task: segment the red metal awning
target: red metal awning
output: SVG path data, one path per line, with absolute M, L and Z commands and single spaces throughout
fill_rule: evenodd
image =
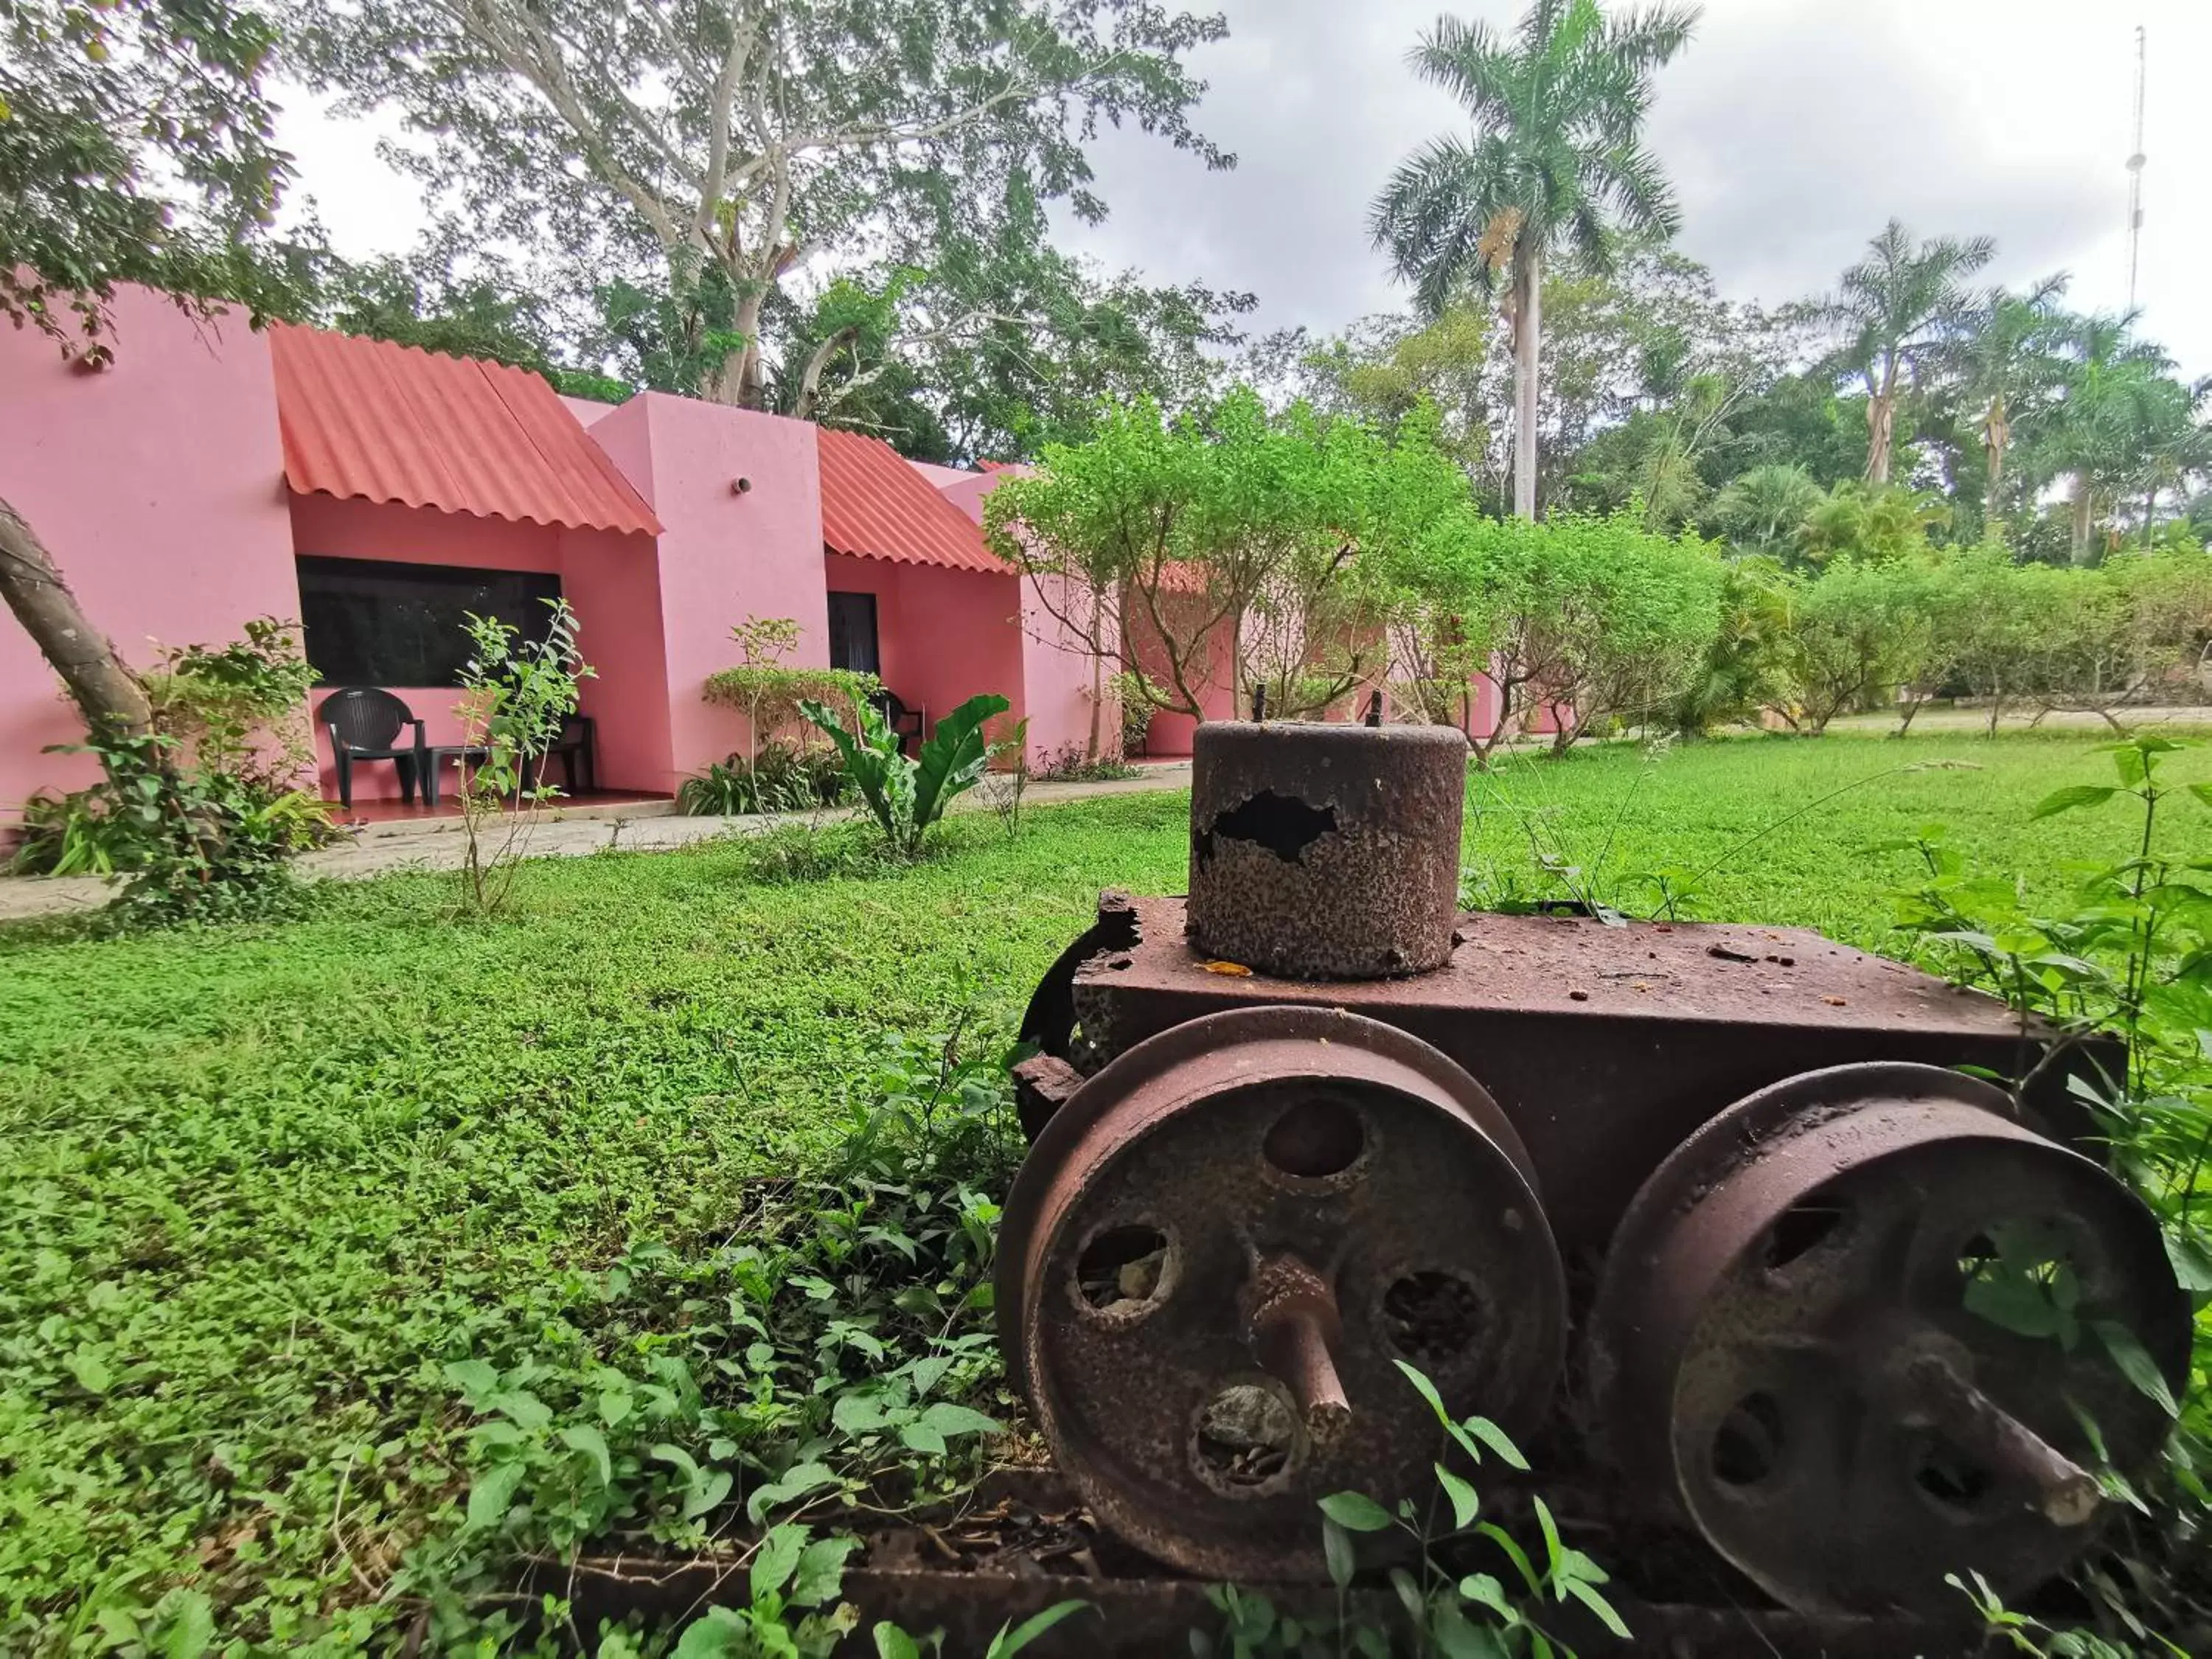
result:
M 661 526 L 646 503 L 544 379 L 526 370 L 374 340 L 278 324 L 270 330 L 287 483 L 294 489 L 569 527 L 659 534 Z
M 817 428 L 823 532 L 825 547 L 833 553 L 991 574 L 1010 574 L 1013 568 L 990 551 L 976 523 L 943 497 L 939 489 L 882 440 L 852 432 Z

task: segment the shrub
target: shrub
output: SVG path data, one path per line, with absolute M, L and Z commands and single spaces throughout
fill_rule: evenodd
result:
M 848 773 L 896 854 L 910 858 L 918 854 L 929 828 L 941 817 L 952 799 L 977 785 L 988 767 L 990 750 L 983 731 L 984 722 L 1011 707 L 1006 697 L 988 694 L 969 698 L 941 719 L 916 759 L 905 756 L 900 737 L 875 707 L 863 702 L 856 709 L 860 735 L 846 731 L 838 714 L 818 702 L 805 702 L 801 711 L 837 745 Z
M 739 709 L 747 720 L 745 763 L 756 768 L 782 731 L 802 720 L 802 706 L 811 700 L 842 710 L 855 710 L 881 687 L 877 676 L 845 670 L 783 666 L 783 660 L 798 644 L 798 624 L 793 619 L 749 617 L 731 629 L 741 657 L 740 665 L 709 676 L 703 694 L 708 703 Z
M 729 816 L 811 811 L 842 802 L 850 792 L 842 760 L 833 747 L 771 742 L 751 760 L 735 753 L 684 781 L 676 797 L 678 812 L 696 816 Z
M 315 793 L 298 785 L 313 757 L 301 711 L 314 679 L 290 624 L 263 617 L 248 623 L 243 638 L 221 647 L 195 645 L 167 649 L 143 677 L 152 717 L 147 732 L 71 748 L 96 756 L 105 773 L 100 783 L 65 795 L 40 795 L 26 805 L 24 841 L 12 867 L 36 874 L 129 873 L 132 878 L 108 916 L 112 926 L 155 925 L 258 914 L 286 903 L 294 892 L 286 868 L 292 856 L 328 836 L 330 822 Z

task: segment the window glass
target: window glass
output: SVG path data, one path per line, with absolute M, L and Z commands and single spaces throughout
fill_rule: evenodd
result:
M 830 665 L 833 668 L 880 674 L 877 625 L 876 596 L 871 593 L 832 592 L 827 593 L 830 635 Z
M 469 614 L 495 617 L 518 628 L 532 642 L 544 639 L 550 617 L 545 602 L 561 596 L 559 578 L 545 574 L 301 556 L 297 562 L 306 653 L 322 686 L 366 685 L 436 688 L 457 686 L 469 649 L 465 620 Z

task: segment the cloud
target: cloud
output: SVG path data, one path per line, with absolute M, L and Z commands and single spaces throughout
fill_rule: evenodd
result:
M 1994 235 L 2001 248 L 1991 277 L 2016 283 L 2070 269 L 2076 305 L 2118 308 L 2125 297 L 2124 195 L 2135 46 L 2130 20 L 2059 0 L 1710 0 L 1695 40 L 1661 76 L 1648 137 L 1674 179 L 1684 212 L 1683 248 L 1712 267 L 1724 293 L 1772 304 L 1826 289 L 1893 215 L 1921 234 Z M 1425 138 L 1467 125 L 1450 99 L 1414 80 L 1403 56 L 1437 9 L 1422 0 L 1231 0 L 1231 37 L 1197 61 L 1211 84 L 1200 124 L 1241 158 L 1235 172 L 1218 175 L 1139 134 L 1113 134 L 1097 157 L 1110 220 L 1066 234 L 1107 264 L 1140 265 L 1158 280 L 1197 279 L 1259 293 L 1263 324 L 1337 327 L 1370 309 L 1404 303 L 1365 234 L 1366 206 L 1393 167 Z M 2148 326 L 2196 372 L 2212 372 L 2212 323 L 2197 274 L 2212 264 L 2212 173 L 2185 165 L 2203 147 L 2180 73 L 2212 53 L 2212 9 L 2194 0 L 2142 0 L 2153 50 L 2142 297 Z M 1519 6 L 1488 0 L 1458 10 L 1510 28 Z

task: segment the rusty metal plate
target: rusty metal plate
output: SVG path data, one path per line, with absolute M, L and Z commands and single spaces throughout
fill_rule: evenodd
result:
M 1583 917 L 1464 915 L 1450 961 L 1435 971 L 1405 979 L 1328 983 L 1212 972 L 1184 939 L 1182 900 L 1143 897 L 1133 902 L 1135 943 L 1090 958 L 1074 969 L 1066 1006 L 1092 1065 L 1186 1020 L 1228 1008 L 1282 1004 L 1346 1007 L 1414 1035 L 1444 1052 L 1481 1082 L 1520 1132 L 1537 1170 L 1553 1231 L 1568 1253 L 1601 1251 L 1639 1183 L 1680 1142 L 1731 1102 L 1800 1072 L 1875 1058 L 1980 1067 L 2023 1076 L 2056 1035 L 1987 998 L 1805 930 L 1714 924 L 1634 923 L 1612 927 Z M 2118 1066 L 2118 1045 L 2095 1039 L 2039 1073 L 2028 1104 L 2046 1127 L 2079 1121 L 2065 1096 L 2067 1075 Z
M 1481 1090 L 1440 1054 L 1390 1028 L 1332 1010 L 1264 1008 L 1195 1021 L 1123 1056 L 1083 1085 L 1051 1121 L 1024 1165 L 1002 1218 L 998 1279 L 1003 1349 L 1058 1462 L 1103 1523 L 1123 1539 L 1185 1570 L 1233 1578 L 1296 1578 L 1320 1573 L 1318 1498 L 1356 1488 L 1389 1504 L 1430 1488 L 1442 1431 L 1395 1360 L 1418 1364 L 1459 1416 L 1479 1411 L 1522 1431 L 1547 1408 L 1565 1344 L 1565 1285 L 1560 1265 L 1512 1131 Z
M 2100 1503 L 2087 1413 L 2117 1468 L 2138 1469 L 2164 1440 L 2169 1419 L 2123 1375 L 2100 1330 L 2116 1328 L 2144 1347 L 2178 1388 L 2189 1364 L 2190 1314 L 2145 1206 L 2093 1163 L 2010 1121 L 2008 1097 L 1984 1083 L 1926 1066 L 1869 1063 L 1814 1073 L 1760 1092 L 1718 1116 L 1656 1171 L 1622 1222 L 1591 1318 L 1589 1371 L 1607 1442 L 1639 1490 L 1670 1492 L 1715 1547 L 1778 1598 L 1800 1609 L 1943 1611 L 1956 1598 L 1943 1576 L 1978 1571 L 2008 1595 L 2035 1586 L 2088 1547 Z

